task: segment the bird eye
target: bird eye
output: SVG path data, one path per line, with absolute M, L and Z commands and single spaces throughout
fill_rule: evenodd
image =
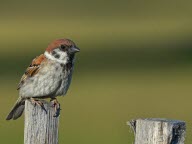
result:
M 60 49 L 64 51 L 64 49 L 65 51 L 67 47 L 65 45 L 61 45 L 60 48 Z

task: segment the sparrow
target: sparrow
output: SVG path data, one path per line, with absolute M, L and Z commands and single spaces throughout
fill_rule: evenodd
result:
M 11 119 L 15 120 L 21 116 L 24 110 L 25 104 L 26 99 L 30 99 L 33 104 L 42 106 L 43 108 L 43 103 L 38 99 L 50 98 L 53 103 L 55 110 L 60 109 L 60 105 L 56 98 L 58 96 L 66 95 L 67 92 L 69 88 L 71 82 L 73 70 L 74 68 L 75 54 L 80 51 L 80 50 L 71 39 L 58 39 L 49 44 L 44 53 L 32 60 L 32 62 L 26 70 L 22 77 L 21 78 L 20 82 L 19 82 L 17 90 L 19 90 L 19 97 L 15 104 L 8 115 L 6 119 L 7 120 L 11 120 Z

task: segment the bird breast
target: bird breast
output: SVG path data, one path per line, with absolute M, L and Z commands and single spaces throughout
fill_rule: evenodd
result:
M 71 80 L 72 74 L 72 70 L 67 70 L 66 65 L 63 65 L 55 61 L 49 60 L 49 61 L 41 65 L 39 72 L 34 76 L 27 79 L 21 88 L 19 93 L 21 97 L 27 98 L 34 97 L 40 98 L 47 97 L 54 97 L 62 95 L 65 95 L 69 87 Z

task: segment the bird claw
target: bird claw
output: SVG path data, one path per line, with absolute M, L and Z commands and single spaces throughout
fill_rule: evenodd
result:
M 38 100 L 33 98 L 29 99 L 31 100 L 32 104 L 36 106 L 37 105 L 41 106 L 42 108 L 43 104 L 40 100 Z
M 41 101 L 37 99 L 32 98 L 30 99 L 31 101 L 34 106 L 38 105 L 39 106 L 43 109 L 45 109 L 44 106 L 43 102 L 41 102 Z
M 60 103 L 56 100 L 58 99 L 53 98 L 55 99 L 51 99 L 51 102 L 54 104 L 50 105 L 54 108 L 55 112 L 53 116 L 56 117 L 58 117 L 60 114 L 60 109 L 61 111 L 60 107 Z

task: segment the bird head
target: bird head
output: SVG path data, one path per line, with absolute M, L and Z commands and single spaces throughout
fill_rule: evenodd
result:
M 65 64 L 66 64 L 71 57 L 73 58 L 76 52 L 79 52 L 80 50 L 75 44 L 72 40 L 66 39 L 58 39 L 49 44 L 44 54 L 45 54 L 45 55 L 48 59 L 55 60 L 60 63 Z

